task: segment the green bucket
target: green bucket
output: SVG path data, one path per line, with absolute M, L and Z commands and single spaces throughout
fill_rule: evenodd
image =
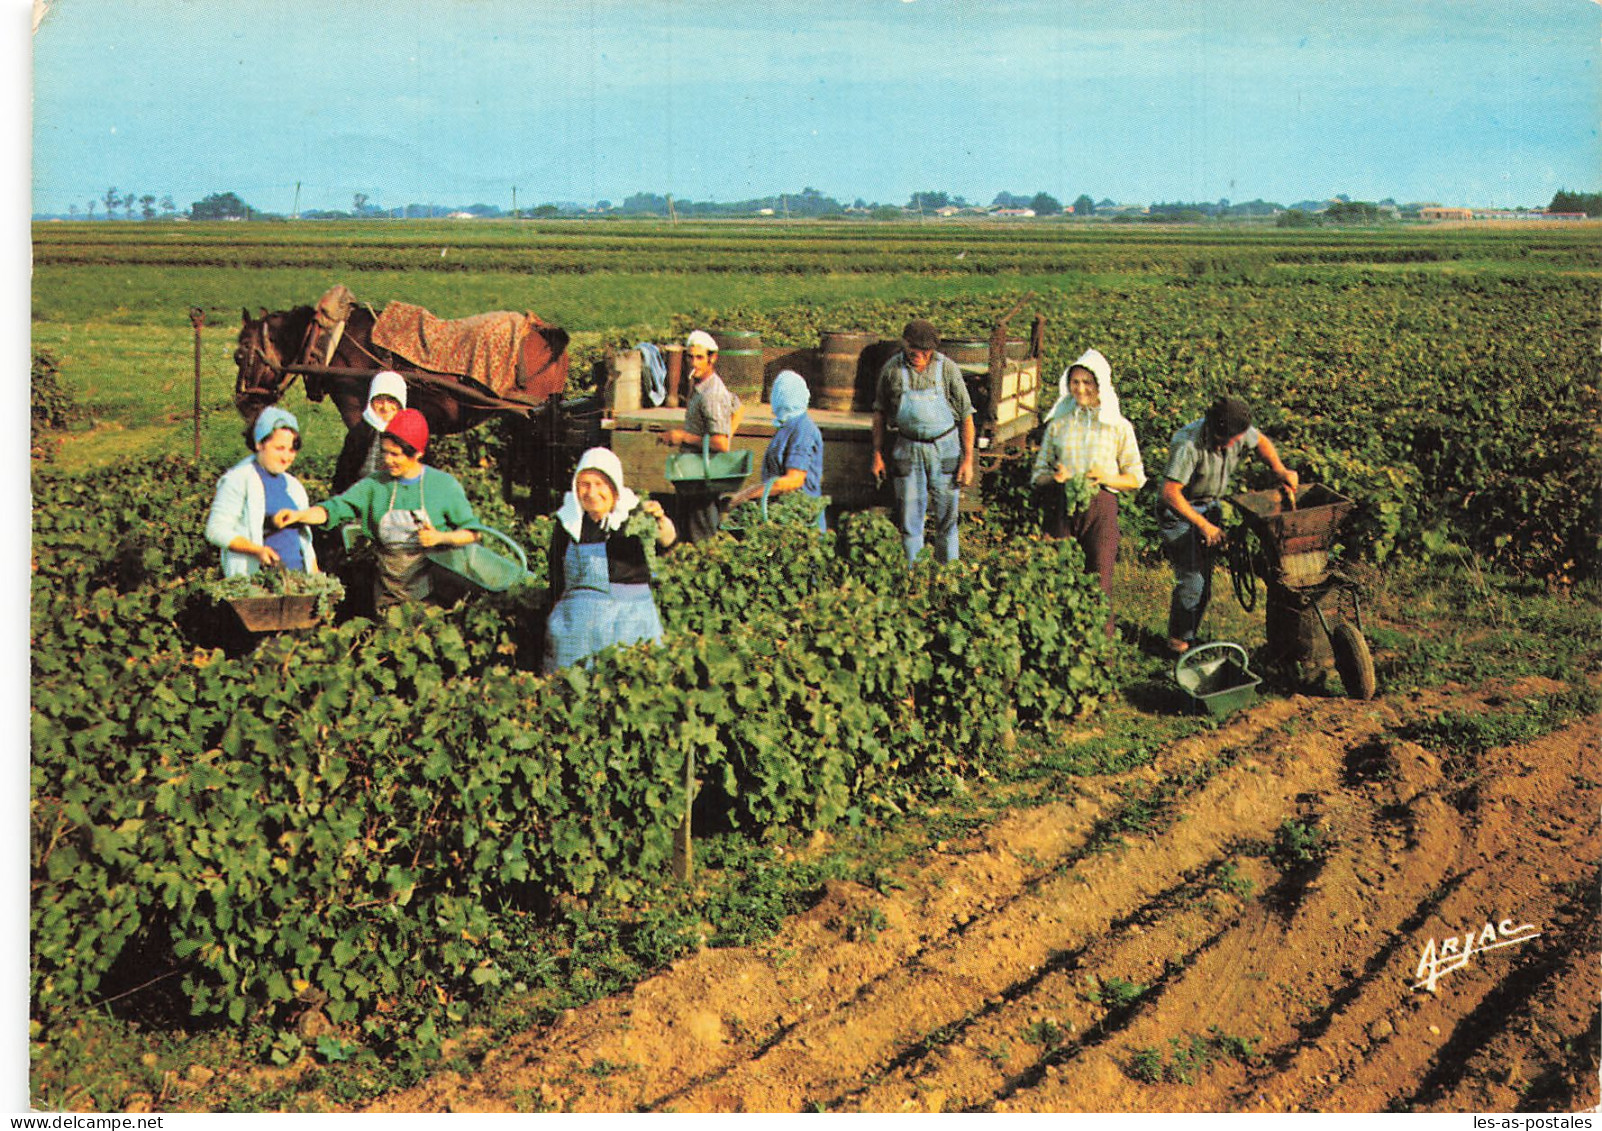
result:
M 1216 717 L 1223 717 L 1254 702 L 1261 678 L 1249 670 L 1247 652 L 1240 645 L 1230 642 L 1215 642 L 1190 648 L 1176 661 L 1175 680 L 1189 695 L 1193 710 Z
M 486 526 L 472 526 L 481 536 L 480 541 L 460 546 L 439 546 L 425 552 L 432 563 L 489 592 L 504 592 L 528 576 L 526 555 L 521 547 L 505 534 Z M 482 535 L 492 535 L 508 547 L 516 555 L 513 559 L 484 545 Z
M 675 489 L 700 494 L 718 494 L 739 489 L 753 469 L 753 454 L 747 451 L 711 452 L 709 446 L 710 436 L 702 436 L 702 453 L 678 453 L 667 458 L 665 476 Z

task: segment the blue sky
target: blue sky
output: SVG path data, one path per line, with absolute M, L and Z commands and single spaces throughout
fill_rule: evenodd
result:
M 648 190 L 693 199 L 735 200 L 812 187 L 835 197 L 902 204 L 918 189 L 944 190 L 987 204 L 999 190 L 1134 201 L 1268 198 L 1283 203 L 1328 196 L 1504 206 L 1545 204 L 1557 188 L 1602 188 L 1601 6 L 1594 0 L 1407 2 L 1400 0 L 864 0 L 752 4 L 702 0 L 389 0 L 388 4 L 294 0 L 55 0 L 34 39 L 34 209 L 84 208 L 111 186 L 189 203 L 211 192 L 235 191 L 259 209 L 289 212 L 300 181 L 300 208 L 347 208 L 358 191 L 380 205 L 511 203 L 591 202 Z

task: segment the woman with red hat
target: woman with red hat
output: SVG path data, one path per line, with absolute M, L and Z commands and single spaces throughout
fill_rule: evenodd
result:
M 380 611 L 405 601 L 428 599 L 433 593 L 433 579 L 425 551 L 436 546 L 464 545 L 478 540 L 476 516 L 458 481 L 452 475 L 421 462 L 430 436 L 426 419 L 417 409 L 407 409 L 395 414 L 380 437 L 382 471 L 362 479 L 339 495 L 304 510 L 281 510 L 272 517 L 277 528 L 298 524 L 314 526 L 359 521 L 364 532 L 376 542 L 378 567 L 374 592 L 376 610 Z

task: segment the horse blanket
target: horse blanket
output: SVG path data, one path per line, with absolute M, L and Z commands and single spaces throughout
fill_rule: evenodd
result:
M 519 355 L 531 330 L 545 325 L 536 315 L 504 311 L 492 312 L 455 320 L 440 319 L 420 306 L 391 300 L 377 316 L 371 334 L 372 344 L 391 351 L 423 369 L 474 379 L 501 396 L 517 390 Z

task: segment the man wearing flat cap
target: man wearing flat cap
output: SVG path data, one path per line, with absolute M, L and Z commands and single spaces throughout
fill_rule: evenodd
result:
M 873 451 L 872 471 L 876 478 L 890 471 L 895 499 L 895 514 L 910 564 L 924 546 L 926 524 L 933 523 L 933 549 L 936 561 L 947 562 L 959 558 L 957 529 L 959 489 L 973 484 L 975 435 L 974 412 L 959 365 L 938 351 L 939 339 L 933 324 L 917 318 L 904 326 L 901 350 L 884 365 L 878 377 L 872 428 Z M 892 429 L 895 437 L 887 453 L 886 442 Z
M 1284 486 L 1294 494 L 1300 482 L 1296 472 L 1285 466 L 1271 440 L 1251 425 L 1251 409 L 1236 397 L 1218 396 L 1202 417 L 1174 432 L 1158 510 L 1161 537 L 1175 577 L 1168 620 L 1168 648 L 1175 656 L 1188 650 L 1194 641 L 1210 597 L 1212 570 L 1225 536 L 1219 524 L 1221 499 L 1229 493 L 1231 477 L 1243 453 L 1254 449 L 1267 463 Z

